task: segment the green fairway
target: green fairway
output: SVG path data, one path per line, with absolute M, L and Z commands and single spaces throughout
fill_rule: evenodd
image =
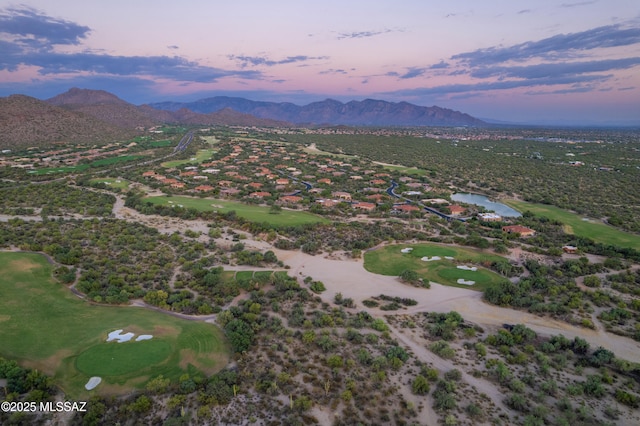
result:
M 161 165 L 166 168 L 173 168 L 184 164 L 195 163 L 201 163 L 205 161 L 210 159 L 215 152 L 215 150 L 211 149 L 204 149 L 198 151 L 195 156 L 196 157 L 191 157 L 187 159 L 179 160 L 174 160 L 162 163 Z
M 116 376 L 137 371 L 144 368 L 149 365 L 157 364 L 165 360 L 170 354 L 172 350 L 171 346 L 164 340 L 146 340 L 148 341 L 119 343 L 107 342 L 92 346 L 78 356 L 76 363 L 77 369 L 88 375 L 105 377 L 110 376 Z
M 511 200 L 503 201 L 504 203 L 522 212 L 529 211 L 537 215 L 544 216 L 550 219 L 557 220 L 566 225 L 566 232 L 570 233 L 583 237 L 587 237 L 596 242 L 640 250 L 640 236 L 624 232 L 596 220 L 590 219 L 586 219 L 582 216 L 550 205 L 536 204 L 521 201 Z
M 91 163 L 91 166 L 94 167 L 106 166 L 115 164 L 123 162 L 133 161 L 139 159 L 144 158 L 144 156 L 138 155 L 124 155 L 122 156 L 105 158 L 103 159 L 97 160 Z
M 105 393 L 120 393 L 144 386 L 147 381 L 159 375 L 175 380 L 188 371 L 209 374 L 222 369 L 228 361 L 229 351 L 222 333 L 216 326 L 204 322 L 183 320 L 166 314 L 141 308 L 125 306 L 96 306 L 80 299 L 51 278 L 52 267 L 42 255 L 25 253 L 11 253 L 1 252 L 0 257 L 0 346 L 0 356 L 17 360 L 23 365 L 40 370 L 52 376 L 68 395 L 81 398 L 89 393 L 83 388 L 91 376 L 100 376 L 104 381 L 92 392 Z M 109 333 L 119 329 L 139 335 L 146 334 L 153 336 L 151 340 L 124 342 L 106 342 Z
M 398 276 L 405 270 L 414 270 L 424 281 L 431 281 L 447 285 L 478 290 L 483 290 L 489 286 L 494 285 L 505 278 L 481 266 L 496 261 L 501 261 L 505 259 L 495 254 L 485 253 L 477 250 L 455 247 L 443 246 L 435 244 L 419 244 L 417 245 L 395 245 L 384 247 L 365 253 L 364 260 L 365 269 L 374 273 L 391 276 Z M 472 285 L 458 284 L 459 279 L 476 282 Z M 424 257 L 433 258 L 435 255 L 441 259 L 426 261 L 420 260 Z M 458 266 L 478 268 L 474 271 L 457 268 Z M 406 248 L 412 248 L 412 252 L 404 253 L 400 251 Z
M 128 181 L 122 179 L 110 178 L 96 178 L 89 181 L 91 185 L 102 183 L 104 183 L 107 187 L 112 188 L 127 189 L 129 185 Z
M 397 171 L 404 174 L 412 175 L 423 176 L 427 174 L 427 170 L 421 169 L 414 167 L 409 167 L 397 165 L 383 165 L 384 169 L 393 171 Z
M 259 223 L 266 222 L 275 226 L 294 226 L 311 223 L 326 223 L 330 222 L 326 219 L 308 212 L 282 209 L 278 214 L 272 214 L 269 207 L 245 204 L 239 202 L 224 200 L 205 198 L 199 198 L 180 196 L 156 196 L 143 199 L 154 204 L 182 206 L 185 208 L 193 208 L 200 211 L 209 211 L 214 210 L 223 213 L 234 210 L 238 216 L 250 221 Z

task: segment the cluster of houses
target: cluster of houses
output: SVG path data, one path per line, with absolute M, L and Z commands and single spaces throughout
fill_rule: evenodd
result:
M 424 214 L 424 205 L 435 205 L 449 217 L 464 217 L 471 214 L 466 207 L 456 204 L 450 204 L 445 198 L 422 198 L 433 189 L 420 179 L 371 168 L 369 164 L 356 159 L 344 160 L 318 155 L 313 155 L 277 142 L 255 141 L 243 143 L 237 141 L 219 142 L 216 146 L 218 152 L 214 157 L 198 165 L 191 163 L 183 167 L 148 170 L 142 173 L 142 177 L 164 189 L 171 188 L 169 192 L 203 194 L 214 197 L 235 198 L 249 202 L 270 203 L 293 207 L 300 205 L 307 207 L 315 205 L 323 209 L 348 208 L 366 214 L 378 211 L 383 204 L 390 213 L 416 215 Z M 534 235 L 534 231 L 525 227 L 515 225 L 503 227 L 503 231 L 524 236 Z M 500 222 L 504 218 L 494 213 L 478 213 L 478 219 L 485 222 Z M 394 180 L 398 185 L 394 193 L 402 195 L 402 199 L 391 196 L 388 190 Z

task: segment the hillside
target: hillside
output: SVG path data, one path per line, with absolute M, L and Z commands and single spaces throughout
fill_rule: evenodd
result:
M 131 129 L 151 127 L 162 122 L 156 119 L 154 115 L 134 105 L 129 103 L 106 91 L 72 88 L 69 91 L 46 100 L 47 103 L 67 109 L 71 111 L 80 112 L 93 117 L 99 120 L 124 129 Z
M 330 99 L 301 106 L 290 103 L 261 102 L 238 98 L 220 96 L 204 99 L 189 103 L 166 102 L 151 104 L 154 108 L 172 111 L 176 111 L 182 108 L 201 113 L 209 113 L 228 108 L 258 117 L 300 124 L 327 124 L 389 126 L 482 126 L 487 124 L 483 121 L 461 112 L 435 106 L 431 107 L 423 107 L 404 102 L 396 103 L 379 100 L 352 101 L 345 103 Z
M 131 137 L 133 132 L 112 125 L 84 113 L 62 108 L 34 98 L 22 95 L 12 95 L 0 100 L 0 144 L 4 148 L 14 148 L 25 147 L 55 143 L 91 143 L 124 139 Z

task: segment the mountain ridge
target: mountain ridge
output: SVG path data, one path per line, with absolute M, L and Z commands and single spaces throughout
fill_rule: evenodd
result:
M 242 113 L 248 114 L 261 118 L 278 120 L 298 124 L 316 124 L 349 125 L 382 126 L 487 126 L 486 122 L 462 112 L 436 106 L 424 107 L 405 102 L 391 102 L 382 100 L 368 99 L 361 101 L 350 101 L 345 103 L 332 99 L 327 99 L 300 106 L 287 102 L 252 101 L 244 98 L 221 96 L 200 99 L 192 102 L 160 102 L 148 104 L 153 108 L 172 111 L 184 108 L 200 113 L 210 113 L 226 108 L 230 108 Z
M 104 90 L 72 88 L 66 92 L 45 100 L 17 94 L 0 99 L 0 143 L 9 146 L 28 146 L 64 142 L 78 143 L 130 138 L 151 127 L 163 124 L 200 125 L 224 125 L 273 127 L 310 126 L 328 125 L 333 126 L 483 126 L 488 124 L 465 113 L 438 107 L 421 107 L 405 102 L 396 103 L 371 99 L 344 103 L 331 99 L 314 102 L 302 107 L 288 102 L 277 103 L 222 96 L 202 99 L 191 103 L 167 102 L 135 106 Z

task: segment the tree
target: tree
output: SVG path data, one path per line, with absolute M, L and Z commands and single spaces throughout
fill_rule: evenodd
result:
M 254 333 L 250 325 L 239 319 L 233 319 L 226 325 L 225 330 L 228 338 L 235 352 L 241 353 L 249 349 L 253 342 Z
M 415 271 L 407 269 L 406 269 L 401 272 L 399 276 L 402 281 L 406 283 L 408 283 L 415 284 L 419 279 L 419 275 Z

